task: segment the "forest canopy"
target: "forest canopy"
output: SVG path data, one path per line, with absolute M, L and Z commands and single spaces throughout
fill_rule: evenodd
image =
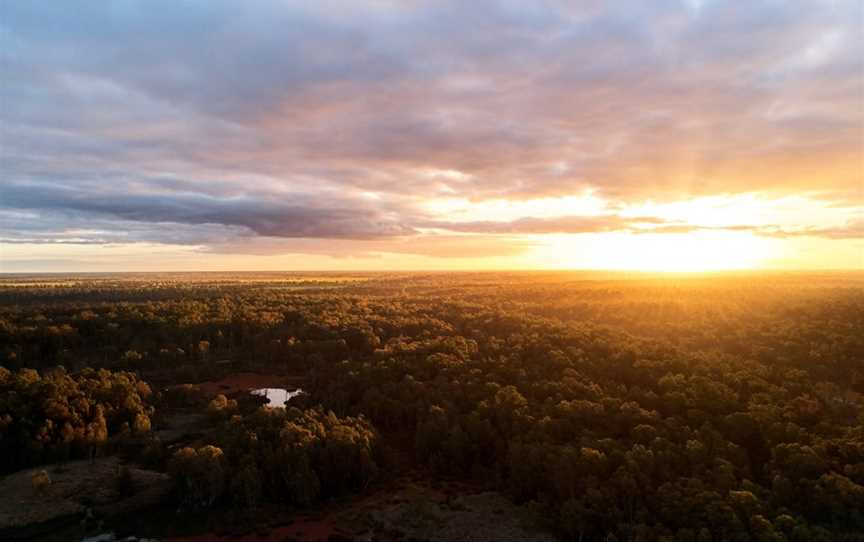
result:
M 196 394 L 193 384 L 242 366 L 304 374 L 306 397 L 296 408 L 249 410 L 223 397 L 201 402 L 217 427 L 207 442 L 175 450 L 165 465 L 176 480 L 184 507 L 253 507 L 263 501 L 305 506 L 361 490 L 383 472 L 380 450 L 389 435 L 410 434 L 415 459 L 435 473 L 489 486 L 532 508 L 565 540 L 603 540 L 852 540 L 864 530 L 864 285 L 861 274 L 598 277 L 565 273 L 505 274 L 476 273 L 291 277 L 273 274 L 246 281 L 242 275 L 71 277 L 50 284 L 9 278 L 0 287 L 0 446 L 12 469 L 82 454 L 114 436 L 146 435 L 157 410 L 179 393 Z M 154 394 L 146 382 L 158 382 L 164 390 Z

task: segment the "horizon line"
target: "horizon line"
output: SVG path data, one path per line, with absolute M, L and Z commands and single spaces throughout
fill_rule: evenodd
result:
M 317 270 L 281 269 L 251 270 L 244 269 L 228 270 L 141 270 L 115 271 L 111 270 L 101 271 L 6 271 L 0 270 L 0 276 L 43 275 L 94 275 L 127 274 L 215 274 L 236 273 L 240 274 L 271 273 L 300 274 L 343 274 L 347 273 L 360 274 L 423 273 L 550 273 L 598 273 L 621 274 L 658 274 L 681 275 L 696 274 L 700 275 L 717 274 L 826 273 L 864 273 L 864 267 L 860 268 L 766 268 L 695 270 L 674 270 L 579 268 L 548 268 L 536 269 L 522 268 L 476 269 L 457 268 L 447 269 L 409 269 L 365 270 L 359 269 L 331 270 L 321 269 Z

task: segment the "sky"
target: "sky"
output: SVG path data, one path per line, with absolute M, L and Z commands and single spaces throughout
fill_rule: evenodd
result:
M 330 1 L 116 0 L 112 2 L 4 0 L 0 4 L 0 272 L 210 270 L 611 269 L 690 271 L 725 269 L 864 269 L 864 3 L 857 1 L 485 1 L 358 0 Z

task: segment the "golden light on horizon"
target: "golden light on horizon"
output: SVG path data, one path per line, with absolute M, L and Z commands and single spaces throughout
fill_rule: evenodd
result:
M 560 268 L 582 268 L 639 271 L 687 272 L 742 270 L 762 268 L 767 261 L 777 256 L 779 251 L 777 240 L 762 238 L 747 232 L 710 231 L 701 231 L 679 234 L 654 234 L 610 233 L 587 235 L 564 235 L 548 236 L 543 247 L 533 256 L 542 265 Z
M 862 251 L 851 236 L 845 237 L 863 211 L 860 206 L 837 207 L 815 195 L 773 196 L 756 192 L 685 198 L 663 202 L 647 200 L 623 206 L 587 191 L 583 195 L 474 202 L 450 198 L 430 201 L 426 207 L 444 224 L 506 243 L 508 239 L 522 239 L 535 247 L 511 262 L 518 268 L 593 269 L 687 272 L 737 270 L 789 267 L 860 267 Z M 834 255 L 812 248 L 828 245 L 804 234 L 808 229 L 824 236 L 837 232 Z

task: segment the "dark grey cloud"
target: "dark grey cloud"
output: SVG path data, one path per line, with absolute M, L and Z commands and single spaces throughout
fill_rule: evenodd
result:
M 17 244 L 49 244 L 98 245 L 140 243 L 160 243 L 172 245 L 203 245 L 248 240 L 253 233 L 246 227 L 217 224 L 193 224 L 174 222 L 157 222 L 124 220 L 108 215 L 104 216 L 73 211 L 66 209 L 59 212 L 43 210 L 12 211 L 0 209 L 0 243 Z
M 77 187 L 23 183 L 9 183 L 3 189 L 3 205 L 8 208 L 36 210 L 42 213 L 66 213 L 113 217 L 125 221 L 198 225 L 212 224 L 245 228 L 256 235 L 282 237 L 336 238 L 360 239 L 412 234 L 413 229 L 389 218 L 377 210 L 338 195 L 329 195 L 318 200 L 308 194 L 274 194 L 268 197 L 259 196 L 217 197 L 200 193 L 176 192 L 170 194 L 128 193 L 107 190 L 99 193 L 93 187 L 83 190 Z

